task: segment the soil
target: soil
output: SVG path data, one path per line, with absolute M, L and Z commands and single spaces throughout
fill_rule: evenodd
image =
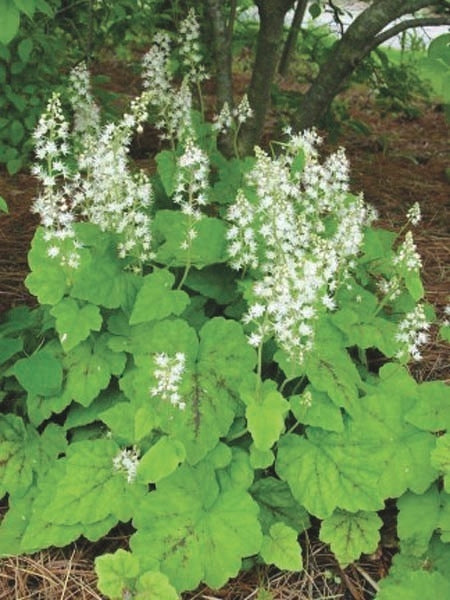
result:
M 436 308 L 438 316 L 443 316 L 444 307 L 450 303 L 449 271 L 450 267 L 450 205 L 449 182 L 445 172 L 450 165 L 449 129 L 440 105 L 432 104 L 419 106 L 421 114 L 412 120 L 396 113 L 382 112 L 366 88 L 358 88 L 346 93 L 351 118 L 363 121 L 369 133 L 361 134 L 345 124 L 337 143 L 345 147 L 351 166 L 353 192 L 363 191 L 366 200 L 378 209 L 380 217 L 379 224 L 395 231 L 400 230 L 405 221 L 406 212 L 414 202 L 420 202 L 423 218 L 414 234 L 423 261 L 423 275 L 427 298 Z M 395 544 L 395 513 L 388 510 L 383 535 L 383 545 L 376 553 L 343 571 L 339 569 L 327 548 L 317 540 L 307 542 L 305 560 L 308 568 L 301 574 L 273 572 L 266 568 L 245 573 L 220 591 L 212 591 L 204 588 L 184 597 L 191 600 L 216 599 L 243 600 L 256 597 L 259 586 L 264 586 L 274 599 L 338 598 L 360 600 L 373 597 L 379 579 L 385 576 Z M 35 556 L 4 561 L 0 570 L 0 600 L 11 598 L 13 586 L 20 584 L 19 598 L 71 598 L 102 599 L 95 590 L 92 561 L 95 551 L 93 545 L 78 543 L 68 549 L 43 552 Z M 24 282 L 27 271 L 27 254 L 38 219 L 29 210 L 37 191 L 37 181 L 25 172 L 10 177 L 3 169 L 0 173 L 0 194 L 9 204 L 9 215 L 0 217 L 0 311 L 25 303 L 32 305 L 36 302 L 27 292 Z M 435 338 L 425 348 L 423 362 L 410 366 L 418 380 L 439 379 L 450 381 L 450 358 L 447 345 Z M 151 165 L 151 158 L 158 148 L 158 143 L 151 133 L 136 145 L 133 152 L 140 157 L 139 166 Z M 130 73 L 114 67 L 114 89 L 130 91 Z M 119 531 L 108 541 L 103 540 L 102 552 L 107 542 L 117 547 L 117 539 L 125 534 Z M 336 147 L 336 143 L 325 143 L 325 153 Z

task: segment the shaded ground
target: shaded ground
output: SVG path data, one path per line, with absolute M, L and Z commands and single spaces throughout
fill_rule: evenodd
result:
M 450 155 L 448 127 L 438 106 L 424 107 L 422 115 L 414 120 L 406 120 L 400 116 L 382 114 L 363 89 L 349 95 L 352 117 L 361 119 L 370 127 L 371 133 L 365 136 L 345 127 L 338 143 L 346 148 L 352 168 L 352 184 L 355 191 L 363 191 L 366 199 L 379 210 L 381 225 L 398 231 L 403 225 L 408 208 L 417 200 L 422 207 L 423 219 L 416 232 L 415 239 L 423 258 L 423 275 L 428 300 L 434 304 L 439 316 L 450 301 L 449 271 L 450 267 L 450 187 L 444 171 L 450 165 Z M 392 553 L 395 549 L 395 512 L 388 510 L 382 534 L 382 547 L 375 553 L 341 572 L 326 547 L 317 541 L 303 539 L 305 571 L 299 574 L 281 573 L 264 568 L 244 574 L 220 591 L 202 589 L 184 597 L 191 600 L 245 600 L 332 599 L 364 600 L 375 595 L 378 580 L 386 574 Z M 114 536 L 95 545 L 80 542 L 67 549 L 46 551 L 31 557 L 11 558 L 0 563 L 0 600 L 24 600 L 29 598 L 46 600 L 85 599 L 102 599 L 95 589 L 95 576 L 92 570 L 92 560 L 101 543 L 101 552 L 111 551 L 126 540 L 123 530 L 118 530 Z M 26 254 L 38 220 L 28 211 L 36 190 L 35 180 L 25 173 L 10 177 L 0 170 L 0 194 L 8 203 L 11 215 L 0 218 L 0 311 L 24 302 L 33 303 L 23 283 L 27 270 Z M 433 339 L 425 350 L 423 362 L 411 368 L 418 379 L 441 379 L 450 381 L 450 358 L 447 346 Z M 138 154 L 145 154 L 147 145 L 142 139 Z M 262 588 L 271 592 L 270 596 L 257 595 Z M 314 538 L 314 530 L 309 534 Z

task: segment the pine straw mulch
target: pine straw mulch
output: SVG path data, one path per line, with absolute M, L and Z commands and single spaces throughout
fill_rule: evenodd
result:
M 449 268 L 450 264 L 450 208 L 449 185 L 444 172 L 450 163 L 448 127 L 438 107 L 424 107 L 421 116 L 413 120 L 407 120 L 398 115 L 381 114 L 369 94 L 362 90 L 355 90 L 348 97 L 352 116 L 359 118 L 371 127 L 371 133 L 364 136 L 346 127 L 338 143 L 345 147 L 350 160 L 354 192 L 362 190 L 367 201 L 377 208 L 381 216 L 380 225 L 398 231 L 404 223 L 406 211 L 416 200 L 421 204 L 423 219 L 414 236 L 423 259 L 423 275 L 427 298 L 436 308 L 438 316 L 442 316 L 445 305 L 450 304 Z M 395 509 L 387 507 L 379 550 L 341 571 L 326 545 L 317 540 L 317 526 L 302 536 L 305 569 L 300 573 L 288 573 L 262 567 L 245 572 L 217 592 L 203 586 L 195 592 L 184 595 L 185 600 L 367 600 L 374 597 L 379 579 L 386 575 L 392 555 L 396 550 L 395 523 Z M 50 549 L 33 555 L 3 559 L 0 563 L 0 600 L 101 600 L 92 566 L 95 555 L 116 550 L 127 545 L 127 534 L 120 530 L 95 544 L 81 540 L 64 549 Z M 36 190 L 35 181 L 25 173 L 10 177 L 0 170 L 0 193 L 8 202 L 11 214 L 0 217 L 0 311 L 23 303 L 34 304 L 23 283 L 27 271 L 26 255 L 38 219 L 28 211 Z M 423 362 L 410 367 L 418 380 L 440 379 L 450 381 L 450 358 L 447 346 L 435 338 L 425 347 Z

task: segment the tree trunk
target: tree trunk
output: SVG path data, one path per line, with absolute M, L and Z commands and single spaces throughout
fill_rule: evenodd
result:
M 260 21 L 255 60 L 252 72 L 252 76 L 248 91 L 249 102 L 253 112 L 253 117 L 245 123 L 242 129 L 239 141 L 239 147 L 241 155 L 251 153 L 255 144 L 257 144 L 262 134 L 266 115 L 270 102 L 270 90 L 277 68 L 282 42 L 284 19 L 287 12 L 294 5 L 294 0 L 255 0 L 259 13 Z
M 230 16 L 230 22 L 227 27 L 226 19 L 223 8 L 224 2 L 221 0 L 206 0 L 206 11 L 211 24 L 213 53 L 214 59 L 216 83 L 216 109 L 218 114 L 226 102 L 231 111 L 233 107 L 232 66 L 232 50 L 231 46 L 232 38 L 233 15 Z M 219 149 L 227 156 L 231 156 L 233 152 L 233 146 L 231 134 L 224 134 L 219 137 Z
M 292 23 L 283 50 L 278 71 L 283 77 L 287 74 L 288 68 L 292 58 L 292 56 L 296 47 L 299 33 L 302 25 L 308 2 L 308 0 L 298 0 L 297 3 Z
M 342 37 L 336 44 L 329 58 L 321 68 L 318 76 L 302 99 L 300 107 L 294 123 L 296 130 L 304 130 L 317 124 L 326 112 L 334 99 L 355 69 L 363 59 L 374 47 L 374 41 L 379 33 L 390 23 L 402 15 L 409 14 L 424 7 L 440 5 L 439 1 L 433 2 L 422 0 L 375 0 L 372 4 L 359 15 L 348 28 Z

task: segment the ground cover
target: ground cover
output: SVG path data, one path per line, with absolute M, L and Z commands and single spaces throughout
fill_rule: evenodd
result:
M 448 302 L 448 223 L 444 220 L 448 207 L 448 184 L 444 171 L 448 164 L 446 126 L 442 113 L 434 106 L 423 107 L 423 114 L 410 122 L 397 115 L 381 114 L 366 91 L 360 88 L 348 97 L 353 115 L 369 124 L 371 134 L 365 137 L 345 128 L 338 143 L 346 147 L 351 164 L 354 190 L 363 190 L 368 201 L 377 207 L 383 219 L 383 224 L 394 230 L 399 228 L 409 207 L 416 201 L 420 202 L 424 216 L 422 228 L 416 239 L 423 258 L 425 284 L 429 300 L 441 311 Z M 385 574 L 395 544 L 388 518 L 382 549 L 356 566 L 340 573 L 324 545 L 314 541 L 308 546 L 309 552 L 305 574 L 295 575 L 273 573 L 263 570 L 244 575 L 220 592 L 202 589 L 187 598 L 245 598 L 258 597 L 258 587 L 270 589 L 273 598 L 314 598 L 339 597 L 358 598 L 371 597 L 377 580 Z M 0 596 L 11 593 L 11 582 L 18 588 L 19 598 L 35 597 L 48 598 L 98 598 L 90 565 L 95 548 L 79 544 L 68 551 L 45 552 L 37 556 L 4 561 L 0 586 L 5 583 L 5 592 L 0 588 Z M 1 283 L 3 308 L 32 301 L 21 284 L 27 271 L 26 254 L 37 222 L 28 209 L 36 189 L 35 181 L 23 173 L 10 178 L 3 173 L 0 180 L 0 194 L 9 201 L 10 215 L 2 220 Z M 435 341 L 426 346 L 424 359 L 415 373 L 420 380 L 449 379 L 449 360 L 444 346 Z M 116 531 L 116 537 L 106 542 L 114 546 L 123 539 L 124 531 Z M 136 154 L 141 157 L 145 152 L 142 139 L 136 146 Z

